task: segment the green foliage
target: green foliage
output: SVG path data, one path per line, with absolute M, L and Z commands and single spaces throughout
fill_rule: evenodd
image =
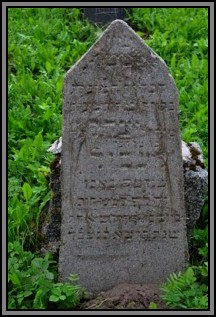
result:
M 162 296 L 162 298 L 170 308 L 181 309 L 208 309 L 208 286 L 205 284 L 201 284 L 197 282 L 197 278 L 193 267 L 189 267 L 184 273 L 180 273 L 178 274 L 172 273 L 169 278 L 166 284 L 161 288 L 164 293 Z M 198 273 L 206 277 L 207 271 L 202 270 Z
M 174 78 L 179 91 L 180 115 L 180 119 L 182 139 L 189 142 L 194 141 L 198 142 L 203 150 L 205 165 L 208 166 L 208 60 L 208 9 L 202 8 L 133 8 L 130 18 L 130 24 L 152 49 L 162 57 L 168 66 L 170 71 Z M 172 308 L 202 308 L 207 309 L 208 305 L 207 289 L 208 281 L 208 203 L 206 199 L 200 219 L 193 235 L 193 253 L 190 259 L 194 265 L 178 276 L 173 274 L 163 289 L 165 293 L 163 298 L 168 306 Z
M 190 309 L 208 309 L 208 217 L 207 219 L 208 213 L 207 209 L 208 205 L 206 202 L 203 208 L 200 219 L 201 225 L 193 230 L 192 245 L 194 251 L 191 257 L 191 266 L 189 266 L 185 272 L 177 274 L 173 273 L 161 289 L 163 290 L 162 298 L 166 303 L 167 306 L 171 308 Z
M 68 283 L 57 283 L 53 285 L 49 299 L 50 302 L 57 303 L 57 307 L 60 308 L 64 309 L 71 308 L 75 308 L 80 302 L 80 298 L 84 298 L 85 294 L 82 288 L 78 285 L 73 285 L 78 281 L 78 277 L 75 275 L 70 275 L 69 280 L 70 280 L 72 284 Z
M 50 198 L 47 177 L 49 173 L 49 163 L 53 156 L 45 151 L 48 147 L 61 133 L 62 90 L 64 74 L 83 54 L 95 40 L 97 36 L 94 27 L 87 22 L 81 21 L 82 14 L 80 9 L 38 8 L 8 8 L 8 159 L 9 171 L 8 175 L 9 189 L 9 223 L 8 237 L 10 242 L 14 240 L 28 240 L 29 248 L 35 245 L 36 230 L 37 226 L 36 220 L 39 216 L 42 209 Z
M 72 275 L 69 277 L 70 283 L 55 283 L 56 275 L 53 271 L 55 272 L 52 266 L 56 262 L 51 260 L 51 256 L 48 254 L 43 258 L 35 256 L 33 253 L 24 251 L 20 243 L 18 241 L 13 243 L 9 243 L 8 248 L 9 254 L 8 265 L 9 305 L 8 309 L 42 309 L 53 308 L 53 302 L 59 302 L 58 308 L 68 308 L 72 309 L 79 304 L 81 297 L 83 297 L 84 293 L 83 289 L 77 284 L 77 277 Z
M 8 8 L 8 221 L 9 257 L 8 261 L 9 309 L 74 308 L 79 302 L 83 290 L 72 281 L 68 283 L 56 283 L 56 272 L 53 261 L 48 255 L 42 258 L 33 253 L 36 243 L 38 218 L 43 208 L 50 199 L 48 183 L 49 164 L 53 157 L 46 151 L 52 142 L 61 135 L 62 90 L 64 74 L 86 51 L 103 31 L 93 26 L 83 19 L 82 10 L 75 8 Z M 134 8 L 127 20 L 137 32 L 166 62 L 177 84 L 180 98 L 180 118 L 182 137 L 185 141 L 197 141 L 203 150 L 206 167 L 208 164 L 208 10 L 203 8 Z M 207 198 L 200 220 L 194 232 L 193 242 L 194 252 L 191 268 L 179 275 L 173 275 L 164 287 L 164 298 L 171 308 L 206 308 L 208 300 L 207 295 L 208 269 L 208 203 Z M 156 309 L 155 303 L 150 303 L 151 309 Z
M 24 185 L 22 187 L 23 194 L 26 201 L 27 201 L 31 198 L 32 194 L 32 190 L 31 186 L 27 183 L 24 183 Z
M 50 195 L 48 183 L 48 177 L 50 172 L 49 164 L 53 157 L 47 151 L 48 147 L 61 133 L 62 90 L 64 74 L 83 54 L 95 40 L 97 36 L 95 28 L 86 21 L 81 21 L 82 14 L 80 9 L 38 8 L 8 8 L 8 15 L 8 209 L 9 269 L 8 281 L 9 289 L 9 309 L 27 308 L 43 309 L 49 307 L 73 307 L 78 304 L 81 289 L 71 282 L 59 284 L 54 282 L 56 278 L 52 262 L 47 256 L 43 259 L 38 257 L 31 252 L 24 252 L 24 248 L 33 251 L 37 245 L 37 222 L 42 209 L 50 199 Z M 56 291 L 62 293 L 56 303 L 52 301 Z
M 163 58 L 175 80 L 179 90 L 180 116 L 182 139 L 186 141 L 197 141 L 200 145 L 203 151 L 206 165 L 208 165 L 207 155 L 208 157 L 208 8 L 134 8 L 131 14 L 131 25 L 137 30 L 139 35 L 143 38 L 150 47 Z
M 158 309 L 157 304 L 153 302 L 150 302 L 149 307 L 149 309 Z
M 194 253 L 191 260 L 195 265 L 203 264 L 204 262 L 208 261 L 208 238 L 209 234 L 208 229 L 208 224 L 206 224 L 204 228 L 200 228 L 200 227 L 194 229 L 193 234 L 192 241 L 193 245 Z

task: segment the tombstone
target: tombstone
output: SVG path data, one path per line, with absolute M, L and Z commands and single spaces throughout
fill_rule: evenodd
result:
M 114 20 L 98 40 L 88 51 L 66 74 L 64 84 L 62 164 L 62 215 L 61 242 L 59 258 L 59 279 L 65 281 L 70 274 L 78 274 L 80 278 L 79 282 L 90 292 L 104 291 L 122 283 L 161 283 L 173 272 L 181 271 L 186 267 L 188 259 L 185 212 L 181 144 L 178 117 L 178 93 L 174 81 L 162 59 L 148 47 L 145 43 L 124 21 Z
M 130 10 L 130 8 L 127 9 L 123 8 L 110 8 L 104 7 L 102 8 L 84 8 L 84 13 L 85 17 L 93 23 L 100 25 L 104 25 L 112 21 L 117 19 L 121 19 L 123 20 L 125 16 L 126 10 L 129 12 Z

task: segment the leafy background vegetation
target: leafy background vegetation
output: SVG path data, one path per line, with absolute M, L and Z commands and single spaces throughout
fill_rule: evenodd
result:
M 12 309 L 75 308 L 86 293 L 78 284 L 76 276 L 70 275 L 68 283 L 57 283 L 56 265 L 49 254 L 42 259 L 36 252 L 37 238 L 37 222 L 42 209 L 51 198 L 48 185 L 49 164 L 53 157 L 45 151 L 61 134 L 62 88 L 64 74 L 86 51 L 95 41 L 102 32 L 100 28 L 92 25 L 83 19 L 82 10 L 75 8 L 8 8 L 8 15 L 8 307 Z M 208 10 L 203 8 L 133 8 L 126 20 L 135 30 L 166 62 L 176 82 L 180 95 L 180 118 L 182 138 L 186 141 L 197 141 L 203 150 L 206 167 L 208 164 Z M 208 308 L 208 198 L 206 202 L 193 236 L 193 252 L 190 268 L 178 275 L 172 274 L 166 284 L 163 285 L 164 299 L 170 308 Z

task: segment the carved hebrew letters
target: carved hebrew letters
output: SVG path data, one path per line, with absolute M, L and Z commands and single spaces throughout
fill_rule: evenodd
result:
M 79 273 L 81 281 L 91 291 L 108 289 L 118 282 L 157 282 L 167 277 L 170 273 L 185 266 L 186 236 L 181 153 L 178 120 L 178 94 L 173 80 L 169 74 L 164 63 L 124 22 L 117 20 L 111 24 L 98 41 L 66 75 L 64 91 L 62 164 L 63 169 L 62 204 L 63 220 L 59 270 L 62 279 L 71 273 Z M 109 277 L 104 280 L 104 275 Z

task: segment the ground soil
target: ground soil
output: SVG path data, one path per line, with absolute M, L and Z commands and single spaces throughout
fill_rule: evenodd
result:
M 102 292 L 93 298 L 86 301 L 81 305 L 80 309 L 93 309 L 91 310 L 100 309 L 111 309 L 109 310 L 116 309 L 149 309 L 149 305 L 152 301 L 157 305 L 157 309 L 167 309 L 165 304 L 160 297 L 162 293 L 158 285 L 153 284 L 143 285 L 143 286 L 136 284 L 120 284 L 109 290 L 105 292 Z

